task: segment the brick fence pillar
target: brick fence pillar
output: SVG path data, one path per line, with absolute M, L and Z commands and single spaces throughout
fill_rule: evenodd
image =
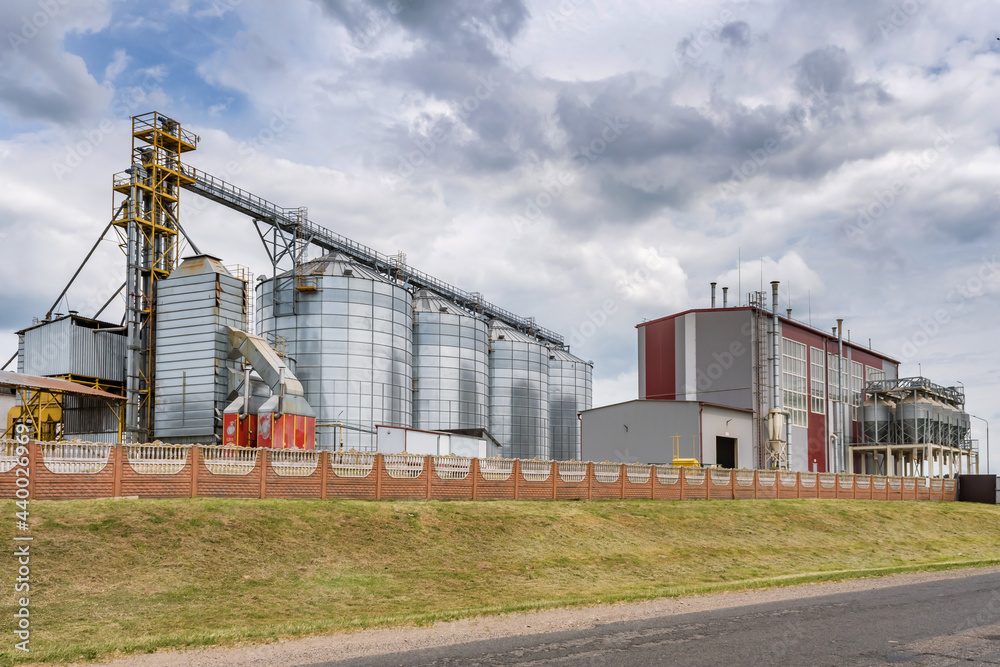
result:
M 124 460 L 124 444 L 112 445 L 113 461 L 113 474 L 112 497 L 121 497 L 121 490 L 123 470 Z
M 268 448 L 258 448 L 258 466 L 260 470 L 259 498 L 266 498 L 266 483 L 267 473 L 270 466 L 270 454 L 271 450 Z
M 320 482 L 321 486 L 320 493 L 320 499 L 324 501 L 327 497 L 327 487 L 328 473 L 330 465 L 329 451 L 319 451 L 318 460 L 318 464 L 320 467 Z
M 197 497 L 198 491 L 198 472 L 201 455 L 201 446 L 193 446 L 190 449 L 191 481 L 191 497 L 193 498 Z

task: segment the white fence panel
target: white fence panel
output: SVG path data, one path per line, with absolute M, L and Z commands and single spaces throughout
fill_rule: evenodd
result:
M 214 474 L 240 476 L 250 474 L 256 466 L 258 449 L 221 447 L 207 447 L 202 450 L 207 469 Z
M 730 470 L 722 470 L 712 468 L 710 476 L 711 476 L 712 484 L 716 486 L 728 486 L 730 483 L 732 475 Z
M 384 459 L 387 473 L 390 477 L 400 479 L 413 479 L 419 477 L 423 471 L 424 457 L 420 455 L 408 454 L 385 454 Z
M 608 463 L 594 463 L 594 469 L 595 479 L 601 483 L 615 483 L 619 481 L 620 477 L 621 468 L 620 464 Z
M 685 468 L 684 476 L 686 482 L 690 485 L 702 485 L 705 481 L 705 468 Z
M 284 476 L 306 477 L 311 475 L 316 471 L 319 461 L 319 452 L 310 450 L 284 449 L 271 451 L 271 465 L 277 475 Z
M 585 479 L 587 470 L 587 463 L 579 461 L 566 461 L 558 463 L 558 470 L 560 479 L 564 482 L 569 483 L 577 483 L 581 482 Z
M 678 483 L 680 475 L 680 468 L 672 466 L 657 466 L 656 471 L 658 481 L 662 484 L 672 485 Z
M 471 466 L 471 458 L 456 456 L 434 456 L 433 461 L 435 472 L 440 479 L 447 480 L 463 480 L 468 476 Z
M 49 471 L 58 474 L 97 474 L 105 468 L 109 460 L 112 445 L 108 444 L 86 443 L 40 443 L 43 463 Z
M 479 459 L 479 465 L 480 473 L 485 481 L 497 481 L 501 482 L 509 479 L 513 471 L 514 459 L 507 459 L 492 458 L 488 459 Z
M 651 474 L 651 466 L 643 464 L 628 464 L 626 467 L 627 478 L 630 483 L 637 484 L 646 484 L 649 482 Z
M 524 481 L 539 482 L 548 480 L 552 469 L 552 462 L 543 460 L 521 460 L 521 473 Z
M 151 475 L 169 475 L 178 474 L 186 465 L 190 446 L 172 445 L 126 445 L 126 452 L 130 466 L 136 474 Z
M 337 477 L 346 478 L 363 478 L 368 476 L 372 471 L 374 467 L 375 453 L 347 451 L 348 452 L 330 452 L 330 462 L 332 471 Z

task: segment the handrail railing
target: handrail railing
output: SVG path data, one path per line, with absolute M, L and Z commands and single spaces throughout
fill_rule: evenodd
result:
M 181 164 L 180 171 L 192 180 L 182 180 L 182 187 L 289 233 L 297 233 L 312 243 L 327 250 L 343 252 L 355 260 L 377 270 L 385 271 L 391 268 L 400 279 L 417 287 L 427 288 L 451 300 L 548 341 L 561 345 L 564 341 L 562 336 L 548 329 L 536 326 L 530 318 L 520 317 L 507 310 L 485 301 L 477 294 L 467 292 L 404 264 L 400 265 L 396 259 L 327 229 L 308 220 L 300 220 L 297 214 L 299 209 L 284 208 L 203 171 Z

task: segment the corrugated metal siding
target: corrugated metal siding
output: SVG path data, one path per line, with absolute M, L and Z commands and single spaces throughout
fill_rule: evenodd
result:
M 216 410 L 220 412 L 225 408 L 229 387 L 229 374 L 238 368 L 238 362 L 228 360 L 229 348 L 227 326 L 243 329 L 244 307 L 244 283 L 228 274 L 207 272 L 193 275 L 178 274 L 160 282 L 157 295 L 156 365 L 154 428 L 156 438 L 164 441 L 212 444 L 216 441 Z
M 119 382 L 124 382 L 125 369 L 126 337 L 119 333 L 103 332 L 78 324 L 72 316 L 26 330 L 23 345 L 19 345 L 19 373 L 38 376 L 77 375 Z
M 307 401 L 316 410 L 318 423 L 339 421 L 371 431 L 378 424 L 409 426 L 412 422 L 412 294 L 402 287 L 388 282 L 373 272 L 333 255 L 306 265 L 314 267 L 318 291 L 297 293 L 293 282 L 286 276 L 277 277 L 278 316 L 274 317 L 272 280 L 261 281 L 257 288 L 257 318 L 264 331 L 286 338 L 289 356 L 295 359 L 294 372 L 303 385 Z M 344 434 L 344 448 L 371 451 L 375 449 L 375 434 L 347 429 Z M 317 430 L 317 449 L 333 449 L 339 445 L 339 434 L 332 427 Z M 297 302 L 297 317 L 281 314 L 290 311 L 293 300 Z M 344 275 L 349 268 L 352 275 Z
M 64 439 L 73 439 L 77 438 L 94 442 L 118 442 L 118 420 L 114 411 L 109 407 L 107 402 L 99 398 L 83 396 L 66 396 L 64 415 L 65 426 L 63 434 Z
M 550 354 L 549 365 L 549 393 L 551 453 L 552 458 L 558 460 L 581 459 L 580 429 L 577 414 L 592 407 L 592 365 L 563 350 L 553 349 Z
M 549 351 L 542 343 L 497 321 L 490 322 L 491 349 L 489 362 L 490 386 L 490 432 L 503 446 L 503 456 L 513 458 L 551 458 L 549 422 Z

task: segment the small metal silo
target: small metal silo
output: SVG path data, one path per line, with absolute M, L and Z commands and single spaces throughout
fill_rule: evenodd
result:
M 246 283 L 230 274 L 217 258 L 206 255 L 185 258 L 169 277 L 157 283 L 156 309 L 154 434 L 157 439 L 181 443 L 221 444 L 221 416 L 227 404 L 230 372 L 241 373 L 239 362 L 229 360 L 230 345 L 227 327 L 243 328 L 246 303 Z

